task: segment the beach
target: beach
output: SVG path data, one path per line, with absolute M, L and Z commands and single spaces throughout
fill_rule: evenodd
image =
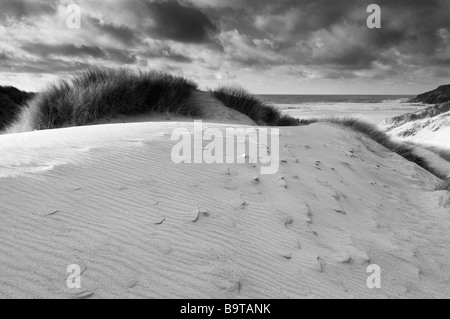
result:
M 273 104 L 287 114 L 296 118 L 305 119 L 327 117 L 331 115 L 357 117 L 376 125 L 387 119 L 421 110 L 426 106 L 421 103 L 414 103 L 409 101 L 413 96 L 401 95 L 258 95 L 263 101 Z

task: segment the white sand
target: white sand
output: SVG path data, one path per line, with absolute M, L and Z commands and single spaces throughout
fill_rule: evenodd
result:
M 433 106 L 419 112 L 414 113 L 415 117 L 412 121 L 408 119 L 411 114 L 406 114 L 397 118 L 385 120 L 379 125 L 381 129 L 385 130 L 394 138 L 401 141 L 407 141 L 431 146 L 435 146 L 448 149 L 450 144 L 450 111 L 444 111 L 448 109 L 449 104 L 443 105 Z
M 170 139 L 172 129 L 181 126 L 192 128 L 192 123 L 154 122 L 87 126 L 0 136 L 0 297 L 29 297 L 94 298 L 117 297 L 266 298 L 367 297 L 371 298 L 402 297 L 450 297 L 450 213 L 444 202 L 449 193 L 434 190 L 437 179 L 429 173 L 358 134 L 337 126 L 321 123 L 304 127 L 282 128 L 280 140 L 280 171 L 273 175 L 259 175 L 259 164 L 174 164 L 169 156 L 174 143 Z M 80 290 L 66 288 L 67 266 L 71 264 L 79 264 L 83 271 Z M 370 263 L 381 266 L 381 289 L 368 289 L 366 268 Z M 225 125 L 213 124 L 224 129 Z

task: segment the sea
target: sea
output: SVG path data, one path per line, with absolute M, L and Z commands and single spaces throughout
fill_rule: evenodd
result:
M 408 101 L 415 96 L 405 95 L 257 95 L 260 99 L 279 108 L 285 114 L 302 119 L 331 116 L 350 116 L 364 119 L 377 125 L 385 119 L 401 115 L 418 111 L 426 106 L 421 103 L 412 103 Z

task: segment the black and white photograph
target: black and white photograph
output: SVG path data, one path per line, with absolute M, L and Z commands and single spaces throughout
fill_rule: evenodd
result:
M 152 299 L 154 308 L 172 318 L 197 317 L 282 316 L 280 302 L 293 307 L 301 299 L 450 299 L 450 0 L 0 0 L 0 299 Z

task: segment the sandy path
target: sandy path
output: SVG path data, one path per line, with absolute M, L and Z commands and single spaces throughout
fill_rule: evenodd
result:
M 206 122 L 220 123 L 229 124 L 252 125 L 256 125 L 255 122 L 246 115 L 237 111 L 227 107 L 220 101 L 211 95 L 209 92 L 197 90 L 193 92 L 190 103 L 201 105 L 202 109 L 202 119 Z
M 436 179 L 427 172 L 356 133 L 327 124 L 281 129 L 280 171 L 273 175 L 260 175 L 259 164 L 174 164 L 169 156 L 174 143 L 169 138 L 173 129 L 182 126 L 193 128 L 191 123 L 129 123 L 79 127 L 0 136 L 0 297 L 58 297 L 67 298 L 145 297 L 233 298 L 402 297 L 450 297 L 450 214 L 441 201 L 448 192 L 434 190 Z M 68 289 L 66 267 L 76 263 L 83 269 L 81 289 Z M 368 264 L 377 264 L 382 268 L 381 289 L 368 289 L 366 284 Z

